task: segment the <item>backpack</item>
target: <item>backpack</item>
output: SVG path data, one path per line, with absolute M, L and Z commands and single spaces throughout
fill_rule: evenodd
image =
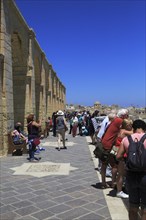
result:
M 146 171 L 146 148 L 144 148 L 144 140 L 146 139 L 146 135 L 145 133 L 139 141 L 137 139 L 133 140 L 131 136 L 132 135 L 128 136 L 129 144 L 128 152 L 127 156 L 126 165 L 128 170 L 130 171 L 141 172 Z
M 57 117 L 56 122 L 56 129 L 58 130 L 66 128 L 65 127 L 65 125 L 63 117 Z

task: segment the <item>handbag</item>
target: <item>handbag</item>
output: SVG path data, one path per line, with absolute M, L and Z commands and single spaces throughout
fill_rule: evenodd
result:
M 106 151 L 103 146 L 101 142 L 99 141 L 97 141 L 96 146 L 96 147 L 93 152 L 95 156 L 101 160 L 103 162 L 105 162 L 109 160 L 109 151 Z
M 34 138 L 32 142 L 35 146 L 38 146 L 40 143 L 40 139 L 38 138 Z

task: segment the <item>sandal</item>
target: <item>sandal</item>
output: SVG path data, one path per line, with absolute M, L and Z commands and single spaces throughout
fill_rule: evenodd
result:
M 101 189 L 111 188 L 110 187 L 107 183 L 105 184 L 101 184 Z

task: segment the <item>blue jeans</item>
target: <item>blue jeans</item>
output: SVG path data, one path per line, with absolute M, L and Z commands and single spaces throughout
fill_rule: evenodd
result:
M 31 140 L 27 143 L 29 143 L 29 159 L 34 159 L 34 152 Z
M 29 160 L 38 160 L 37 156 L 36 158 L 35 155 L 35 149 L 32 143 L 32 140 L 30 140 L 28 141 L 29 147 Z
M 143 208 L 146 208 L 146 172 L 133 172 L 127 171 L 126 179 L 128 188 L 129 198 L 129 202 L 131 205 L 140 206 Z

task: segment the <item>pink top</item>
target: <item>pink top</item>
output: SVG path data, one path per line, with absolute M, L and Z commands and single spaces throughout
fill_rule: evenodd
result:
M 127 154 L 128 150 L 129 142 L 127 137 L 124 137 L 121 143 L 122 143 L 125 148 Z M 133 140 L 135 140 L 135 138 L 139 140 L 141 139 L 141 137 L 146 133 L 135 133 L 131 135 Z M 146 148 L 146 140 L 145 138 L 144 144 L 145 150 Z

